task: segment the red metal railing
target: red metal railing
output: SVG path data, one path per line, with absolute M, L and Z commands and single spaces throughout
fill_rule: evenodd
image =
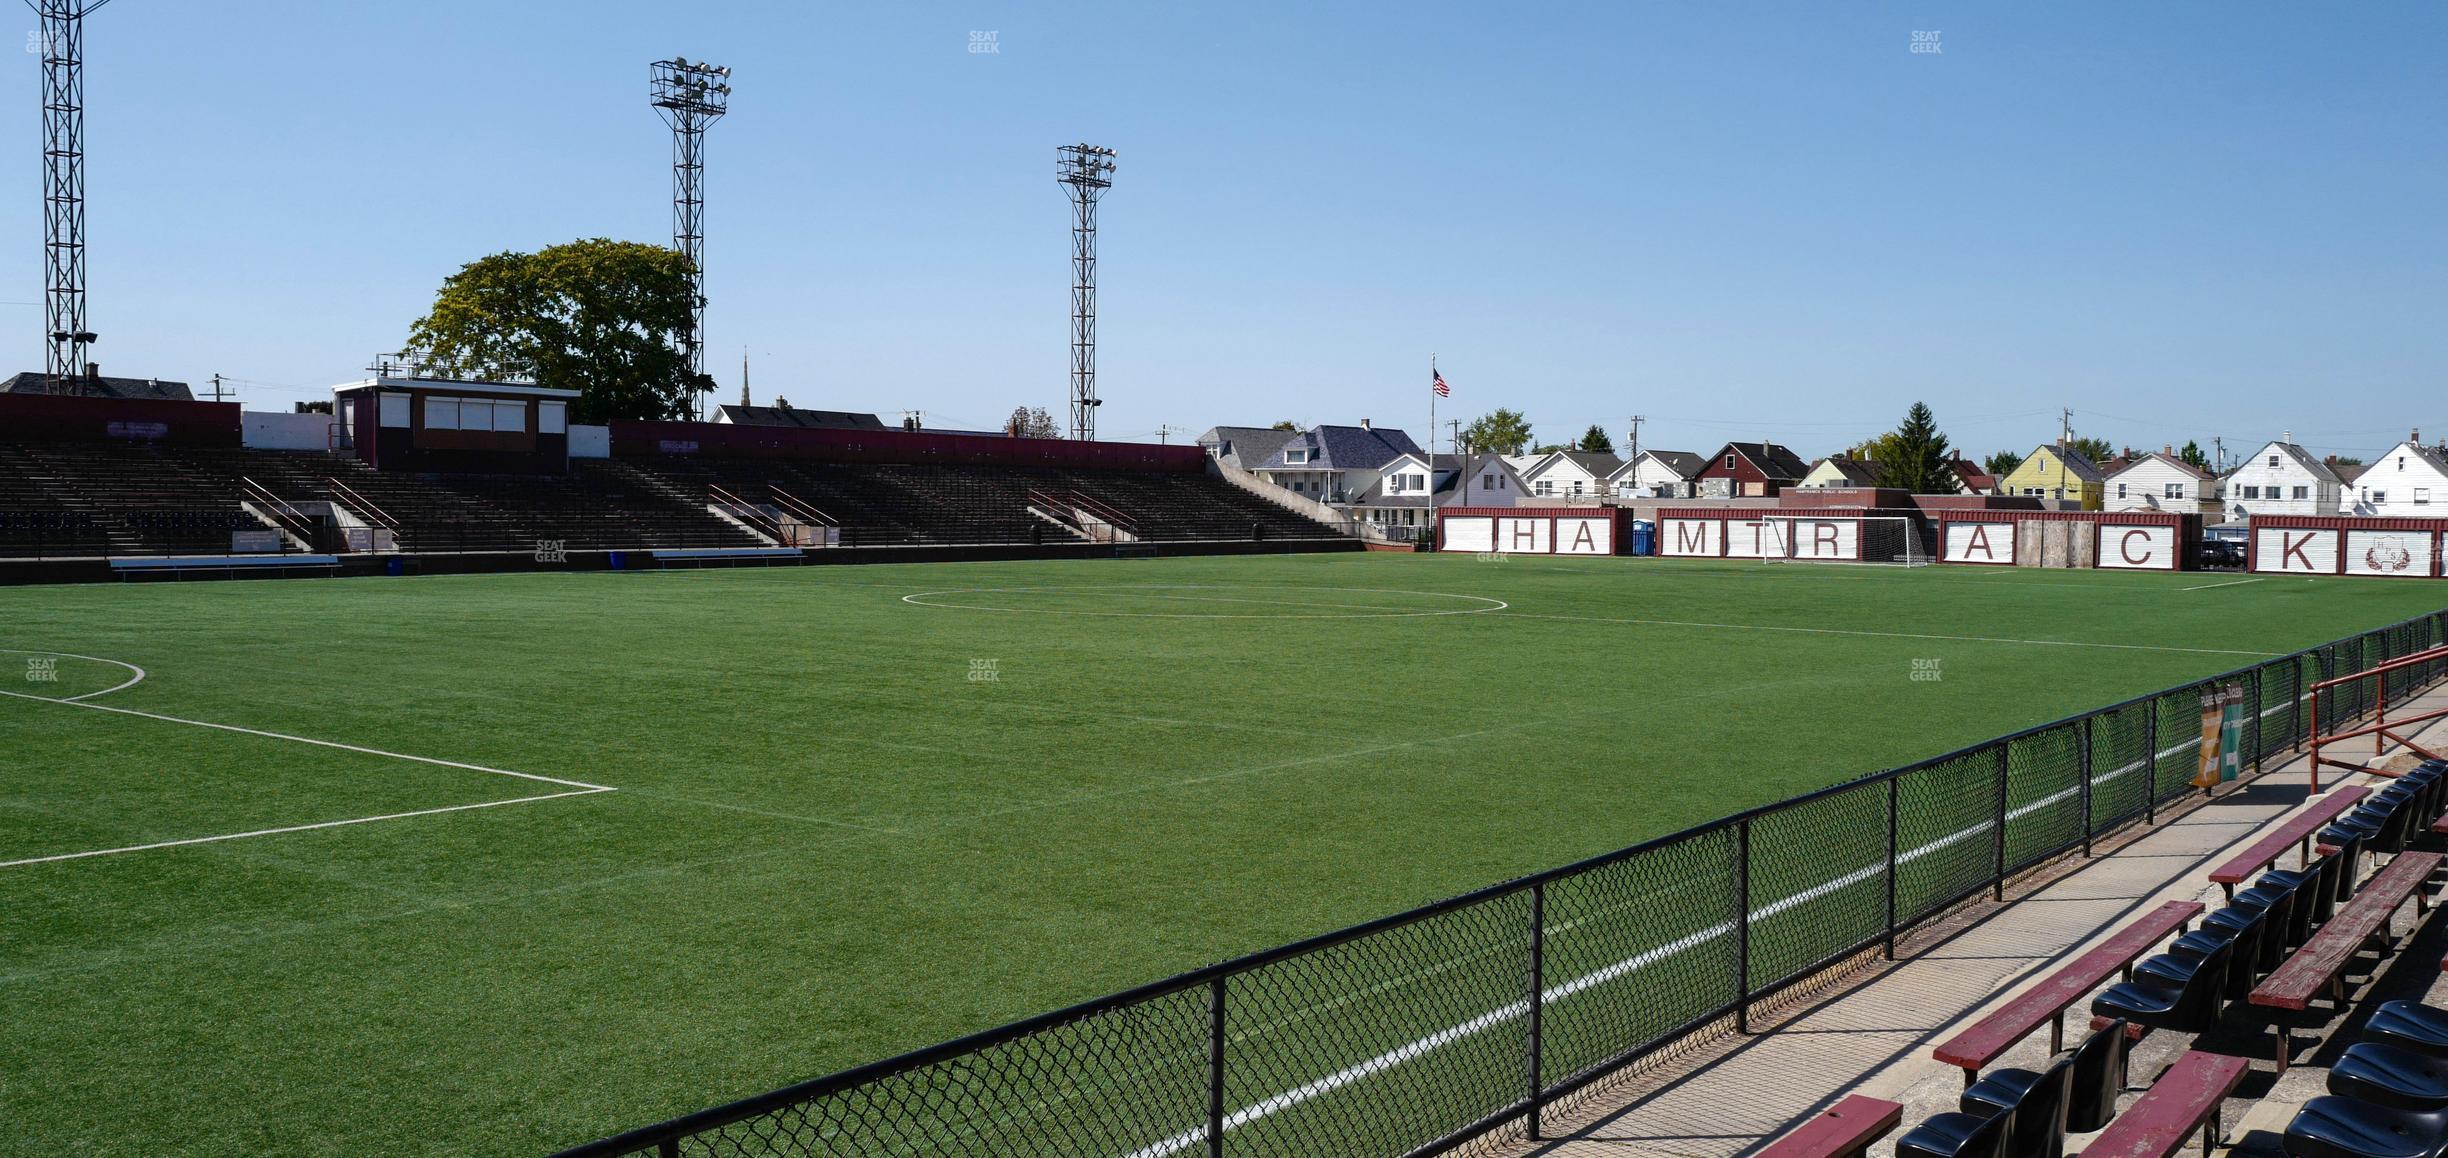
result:
M 2370 735 L 2373 739 L 2373 756 L 2379 756 L 2392 741 L 2427 759 L 2441 759 L 2440 755 L 2414 742 L 2409 727 L 2448 717 L 2448 709 L 2438 709 L 2389 719 L 2388 673 L 2448 660 L 2448 644 L 2443 644 L 2377 665 L 2365 671 L 2316 682 L 2310 689 L 2311 719 L 2309 742 L 2311 792 L 2320 792 L 2319 774 L 2323 765 L 2358 771 L 2374 771 L 2365 764 L 2323 757 L 2322 747 Z M 2368 679 L 2377 681 L 2372 723 L 2328 733 L 2322 726 L 2322 693 L 2328 689 Z

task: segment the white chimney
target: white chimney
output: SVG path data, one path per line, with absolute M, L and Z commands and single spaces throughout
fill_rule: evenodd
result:
M 2289 430 L 2282 433 L 2282 441 L 2288 445 L 2293 445 L 2292 431 Z
M 1372 429 L 1371 419 L 1364 417 L 1359 420 L 1359 427 L 1364 430 L 1368 430 Z

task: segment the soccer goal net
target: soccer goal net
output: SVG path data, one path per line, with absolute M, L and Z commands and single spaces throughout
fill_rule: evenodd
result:
M 1760 527 L 1760 556 L 1763 562 L 1830 562 L 1922 567 L 1931 561 L 1928 546 L 1923 541 L 1917 519 L 1901 516 L 1779 516 L 1765 516 Z

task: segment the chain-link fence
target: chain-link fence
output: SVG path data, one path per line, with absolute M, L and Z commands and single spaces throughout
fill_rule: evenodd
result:
M 1298 1154 L 1435 1154 L 1502 1128 L 1538 1136 L 1540 1111 L 1555 1099 L 1719 1024 L 1743 1029 L 1758 1002 L 1894 938 L 2029 869 L 2158 812 L 2197 788 L 2204 696 L 2233 691 L 2246 709 L 2241 755 L 2255 767 L 2309 739 L 2308 689 L 2448 640 L 2445 611 L 2052 723 L 1465 896 L 567 1151 L 562 1157 L 675 1156 L 1097 1155 L 1106 1158 Z M 2327 723 L 2367 714 L 2382 696 L 2376 679 L 2343 682 L 2322 695 Z M 2391 672 L 2385 695 L 2398 703 L 2448 677 L 2448 661 Z

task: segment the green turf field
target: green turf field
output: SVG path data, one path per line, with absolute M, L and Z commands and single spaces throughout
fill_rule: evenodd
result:
M 0 725 L 0 1153 L 525 1153 L 566 1145 L 1580 857 L 2020 727 L 2439 608 L 2448 588 L 2420 583 L 1951 568 L 1896 570 L 1611 559 L 1481 562 L 1465 556 L 1347 555 L 0 589 L 1 649 Z

